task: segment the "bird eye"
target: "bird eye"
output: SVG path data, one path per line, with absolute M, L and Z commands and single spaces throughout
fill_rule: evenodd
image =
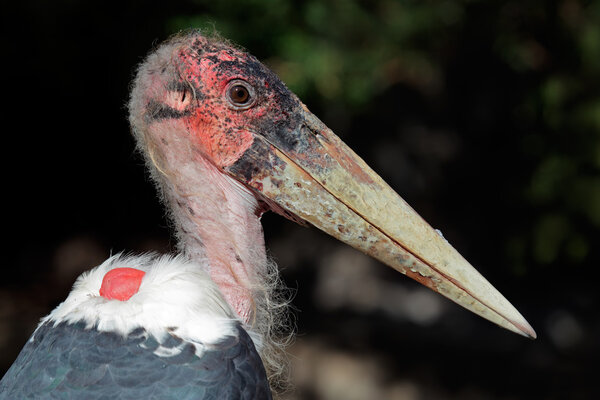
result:
M 251 85 L 246 82 L 242 80 L 237 79 L 230 82 L 227 87 L 226 92 L 227 99 L 232 107 L 233 108 L 239 110 L 244 110 L 250 108 L 255 102 L 256 98 L 254 90 Z
M 240 85 L 236 85 L 231 88 L 229 93 L 231 98 L 234 103 L 239 104 L 245 104 L 248 100 L 250 96 L 250 95 L 248 91 L 244 86 Z

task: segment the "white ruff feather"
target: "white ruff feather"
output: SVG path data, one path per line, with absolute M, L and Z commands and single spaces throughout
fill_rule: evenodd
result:
M 208 345 L 217 343 L 223 337 L 236 334 L 235 325 L 238 321 L 216 286 L 202 267 L 180 256 L 161 256 L 151 255 L 125 256 L 119 254 L 109 258 L 101 265 L 81 275 L 75 283 L 67 299 L 42 320 L 41 324 L 53 320 L 56 325 L 65 321 L 69 323 L 84 321 L 89 329 L 95 327 L 100 331 L 109 331 L 126 335 L 137 328 L 142 327 L 161 343 L 169 332 L 186 341 Z M 111 300 L 101 297 L 99 293 L 104 275 L 110 270 L 123 267 L 135 268 L 146 272 L 143 278 L 138 292 L 127 301 Z

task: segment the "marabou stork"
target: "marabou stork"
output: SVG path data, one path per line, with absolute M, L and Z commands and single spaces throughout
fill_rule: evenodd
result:
M 43 320 L 1 383 L 1 398 L 33 397 L 196 398 L 267 398 L 271 395 L 259 353 L 268 370 L 275 369 L 270 342 L 274 307 L 270 296 L 273 272 L 266 255 L 260 218 L 269 209 L 297 222 L 311 224 L 405 274 L 477 314 L 509 330 L 534 339 L 536 333 L 518 311 L 441 236 L 308 109 L 270 70 L 250 55 L 219 38 L 192 32 L 171 38 L 150 54 L 139 68 L 132 89 L 129 105 L 131 127 L 175 228 L 180 255 L 173 258 L 113 258 L 79 278 L 67 300 Z M 108 271 L 117 267 L 135 268 L 113 285 L 127 295 L 111 297 L 100 281 L 109 279 Z

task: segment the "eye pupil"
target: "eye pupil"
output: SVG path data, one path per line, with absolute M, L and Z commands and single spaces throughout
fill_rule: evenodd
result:
M 230 96 L 233 101 L 238 104 L 242 104 L 246 103 L 249 99 L 250 95 L 248 91 L 244 86 L 240 85 L 234 85 L 230 90 Z
M 255 104 L 258 98 L 255 93 L 253 86 L 249 83 L 242 79 L 235 79 L 230 81 L 224 92 L 224 97 L 228 104 L 232 109 L 240 111 L 249 109 Z

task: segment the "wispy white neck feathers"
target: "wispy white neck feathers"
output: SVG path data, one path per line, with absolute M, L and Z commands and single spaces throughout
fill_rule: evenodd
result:
M 99 331 L 111 331 L 126 335 L 137 328 L 144 327 L 147 332 L 160 340 L 170 331 L 185 340 L 207 344 L 213 344 L 223 337 L 234 334 L 236 317 L 216 286 L 202 267 L 180 256 L 160 256 L 152 255 L 124 256 L 120 254 L 109 258 L 104 263 L 79 277 L 67 299 L 40 322 L 54 321 L 55 325 L 64 321 L 71 323 L 84 321 L 88 328 L 96 327 Z M 104 275 L 110 270 L 123 267 L 137 268 L 146 272 L 143 278 L 138 292 L 127 301 L 109 300 L 100 296 L 99 292 Z

